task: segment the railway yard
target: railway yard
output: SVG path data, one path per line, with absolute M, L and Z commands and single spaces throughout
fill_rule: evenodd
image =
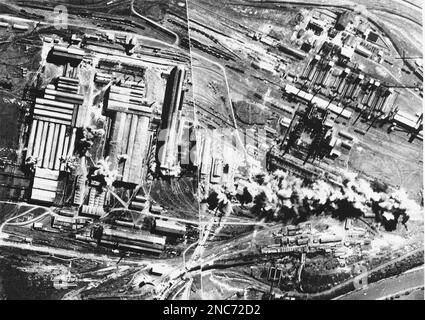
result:
M 203 299 L 234 300 L 259 299 L 282 300 L 337 299 L 423 299 L 423 80 L 422 5 L 420 1 L 389 0 L 379 1 L 324 0 L 319 3 L 306 1 L 214 0 L 119 0 L 67 0 L 43 1 L 7 0 L 0 2 L 0 296 L 9 299 L 145 299 L 192 300 Z M 13 283 L 26 290 L 18 292 Z

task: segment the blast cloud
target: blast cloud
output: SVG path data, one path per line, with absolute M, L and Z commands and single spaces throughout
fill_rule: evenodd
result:
M 222 200 L 225 193 L 228 198 L 241 198 L 248 191 L 252 197 L 251 212 L 260 218 L 268 220 L 280 220 L 288 222 L 298 222 L 308 219 L 310 215 L 328 214 L 340 219 L 348 217 L 360 217 L 367 213 L 373 213 L 378 221 L 382 223 L 387 230 L 394 230 L 400 217 L 402 223 L 406 223 L 409 218 L 413 220 L 422 220 L 423 218 L 421 206 L 409 198 L 404 189 L 392 190 L 386 190 L 389 188 L 378 188 L 356 174 L 348 171 L 343 173 L 340 185 L 333 185 L 323 180 L 309 181 L 302 179 L 284 171 L 278 170 L 271 174 L 263 174 L 255 176 L 252 181 L 238 180 L 234 189 L 215 189 Z

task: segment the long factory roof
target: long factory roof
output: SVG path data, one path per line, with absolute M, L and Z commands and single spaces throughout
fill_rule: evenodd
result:
M 108 229 L 104 229 L 103 232 L 105 235 L 118 237 L 119 238 L 128 239 L 138 241 L 155 243 L 165 245 L 165 237 L 161 237 L 157 236 L 149 235 L 144 234 L 135 232 L 126 232 L 119 230 Z
M 288 93 L 293 94 L 303 99 L 317 104 L 319 108 L 327 109 L 334 113 L 338 115 L 340 114 L 343 118 L 349 119 L 351 117 L 352 113 L 348 110 L 343 110 L 343 108 L 331 103 L 328 101 L 314 95 L 301 90 L 292 85 L 288 84 L 285 87 L 285 91 Z

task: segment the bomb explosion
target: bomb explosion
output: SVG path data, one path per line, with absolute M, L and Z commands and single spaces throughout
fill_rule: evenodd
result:
M 280 169 L 272 173 L 255 176 L 252 181 L 240 180 L 236 182 L 234 190 L 216 188 L 208 199 L 211 207 L 215 209 L 217 205 L 222 206 L 228 203 L 227 199 L 237 198 L 242 204 L 249 204 L 251 212 L 261 219 L 298 223 L 306 220 L 310 215 L 330 215 L 341 220 L 351 217 L 361 217 L 367 213 L 374 213 L 376 221 L 381 222 L 387 230 L 394 230 L 398 222 L 405 224 L 409 219 L 422 220 L 422 208 L 414 201 L 409 198 L 405 190 L 401 189 L 395 190 L 382 190 L 382 186 L 375 186 L 363 178 L 349 172 L 344 172 L 342 181 L 340 185 L 335 185 L 320 179 L 313 181 L 304 180 Z
M 315 1 L 179 0 L 76 0 L 44 1 L 0 0 L 0 296 L 9 299 L 123 299 L 188 300 L 209 299 L 232 300 L 265 299 L 366 299 L 423 299 L 423 115 L 422 6 L 419 0 L 327 0 Z M 168 314 L 190 314 L 178 310 Z

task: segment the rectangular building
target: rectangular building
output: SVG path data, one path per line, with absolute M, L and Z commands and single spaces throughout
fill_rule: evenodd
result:
M 186 226 L 185 226 L 173 221 L 168 221 L 160 219 L 156 219 L 155 222 L 155 229 L 154 227 L 155 232 L 159 232 L 161 233 L 168 234 L 179 237 L 183 236 L 186 232 Z
M 157 156 L 158 163 L 162 173 L 168 176 L 178 164 L 178 137 L 180 130 L 180 125 L 181 113 L 184 97 L 184 89 L 183 85 L 186 77 L 186 70 L 181 66 L 175 66 L 172 70 L 168 78 L 162 112 L 161 123 L 161 129 L 159 145 Z
M 78 94 L 78 79 L 74 79 L 63 77 L 59 77 L 56 87 L 50 84 L 46 87 L 44 98 L 36 98 L 33 110 L 33 119 L 29 131 L 27 146 L 26 156 L 37 158 L 35 177 L 33 183 L 31 199 L 46 202 L 52 202 L 55 198 L 58 184 L 59 170 L 66 170 L 61 159 L 73 156 L 77 130 L 75 126 L 75 120 L 78 114 L 79 107 L 83 102 L 83 96 Z M 63 88 L 59 88 L 59 84 L 70 85 L 74 88 L 73 93 L 63 92 Z M 54 177 L 52 180 L 48 177 Z

